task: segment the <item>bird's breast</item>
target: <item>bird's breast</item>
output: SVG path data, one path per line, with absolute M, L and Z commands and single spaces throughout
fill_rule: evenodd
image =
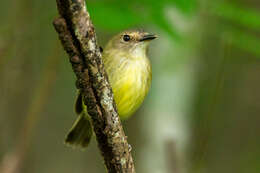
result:
M 149 61 L 146 57 L 141 59 L 132 60 L 120 59 L 119 61 L 111 62 L 109 64 L 105 62 L 105 67 L 108 74 L 109 80 L 111 84 L 114 95 L 115 101 L 117 106 L 118 112 L 121 118 L 126 118 L 135 112 L 137 108 L 141 105 L 150 87 L 151 81 L 151 69 Z

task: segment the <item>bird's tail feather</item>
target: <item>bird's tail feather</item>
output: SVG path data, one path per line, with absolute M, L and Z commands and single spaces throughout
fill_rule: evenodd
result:
M 90 142 L 92 136 L 93 130 L 91 124 L 89 115 L 83 111 L 78 117 L 76 121 L 74 123 L 72 127 L 66 137 L 65 142 L 67 144 L 73 147 L 79 147 L 83 148 L 87 147 Z

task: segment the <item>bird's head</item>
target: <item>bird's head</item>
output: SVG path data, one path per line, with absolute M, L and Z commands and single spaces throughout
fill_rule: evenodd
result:
M 146 54 L 148 46 L 151 40 L 152 40 L 158 37 L 157 36 L 153 34 L 150 34 L 146 32 L 134 30 L 129 30 L 131 31 L 125 31 L 120 33 L 112 38 L 109 42 L 107 46 L 108 50 L 120 51 L 121 52 L 126 52 L 130 54 L 136 54 L 137 56 L 139 55 Z

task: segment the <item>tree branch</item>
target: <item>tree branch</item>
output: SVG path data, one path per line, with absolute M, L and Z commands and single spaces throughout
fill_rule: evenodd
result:
M 88 12 L 87 12 L 84 0 L 56 0 L 60 17 L 55 19 L 53 23 L 63 46 L 69 56 L 72 67 L 77 78 L 76 87 L 81 90 L 84 96 L 84 102 L 87 106 L 88 113 L 91 117 L 99 148 L 104 159 L 107 170 L 111 173 L 134 173 L 135 171 L 132 157 L 130 152 L 130 148 L 119 118 L 113 96 L 104 67 L 101 54 L 97 44 L 95 31 Z

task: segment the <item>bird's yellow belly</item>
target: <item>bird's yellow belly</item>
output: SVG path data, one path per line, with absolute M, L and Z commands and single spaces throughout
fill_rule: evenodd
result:
M 113 92 L 119 115 L 123 119 L 127 118 L 136 111 L 143 101 L 150 87 L 149 74 L 143 72 L 142 70 L 134 68 L 128 68 L 130 69 L 126 69 L 122 72 L 117 73 L 117 77 L 111 76 L 108 73 L 112 87 Z

